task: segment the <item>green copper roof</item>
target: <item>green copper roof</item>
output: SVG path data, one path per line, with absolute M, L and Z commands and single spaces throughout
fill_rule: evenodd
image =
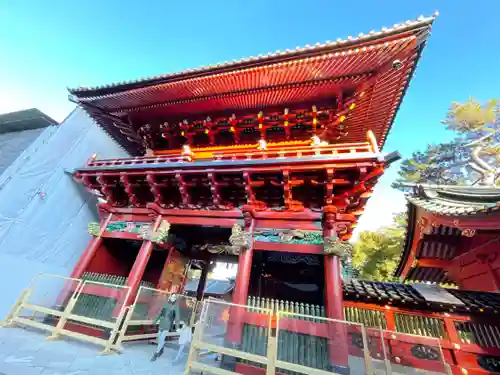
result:
M 410 203 L 427 211 L 441 215 L 452 216 L 461 216 L 500 212 L 500 188 L 496 187 L 468 186 L 450 186 L 428 185 L 417 185 L 413 187 L 413 194 L 406 198 Z

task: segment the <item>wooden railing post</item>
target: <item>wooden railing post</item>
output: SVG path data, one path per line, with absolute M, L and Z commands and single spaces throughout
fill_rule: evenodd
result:
M 24 289 L 14 304 L 11 310 L 3 322 L 0 323 L 0 327 L 6 328 L 12 326 L 13 322 L 14 319 L 18 316 L 20 311 L 28 300 L 32 293 L 32 289 Z
M 75 306 L 82 289 L 83 289 L 85 282 L 80 281 L 71 297 L 70 298 L 64 310 L 61 315 L 57 324 L 51 335 L 46 338 L 49 340 L 53 340 L 59 338 L 61 330 L 65 328 L 64 327 Z

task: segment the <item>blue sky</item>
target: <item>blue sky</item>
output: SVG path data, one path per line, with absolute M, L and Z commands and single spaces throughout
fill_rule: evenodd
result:
M 444 141 L 452 136 L 439 124 L 452 100 L 465 101 L 471 95 L 482 101 L 498 95 L 500 86 L 500 32 L 499 26 L 500 2 L 496 0 L 470 1 L 363 1 L 351 2 L 302 0 L 180 1 L 48 0 L 0 0 L 0 112 L 36 107 L 61 121 L 73 107 L 68 101 L 66 88 L 81 85 L 91 86 L 176 71 L 318 42 L 349 36 L 413 19 L 422 14 L 431 15 L 437 8 L 440 12 L 431 37 L 383 151 L 399 150 L 405 157 L 429 143 Z M 392 166 L 381 180 L 360 224 L 361 229 L 373 229 L 390 221 L 391 212 L 404 209 L 404 198 L 389 188 L 398 168 Z

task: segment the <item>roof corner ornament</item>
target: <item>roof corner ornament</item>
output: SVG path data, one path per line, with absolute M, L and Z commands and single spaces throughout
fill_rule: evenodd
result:
M 252 236 L 251 232 L 245 232 L 243 228 L 239 224 L 234 224 L 232 228 L 231 234 L 229 238 L 229 241 L 231 245 L 231 251 L 233 255 L 239 255 L 240 251 L 248 249 L 251 247 L 251 236 Z

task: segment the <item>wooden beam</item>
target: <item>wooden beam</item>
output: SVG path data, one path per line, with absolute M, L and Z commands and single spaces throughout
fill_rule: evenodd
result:
M 415 267 L 426 268 L 438 268 L 445 269 L 451 265 L 453 261 L 439 259 L 431 258 L 418 258 L 414 263 Z
M 405 280 L 410 270 L 414 267 L 414 263 L 416 259 L 416 250 L 421 240 L 421 236 L 423 235 L 422 229 L 423 230 L 422 226 L 418 224 L 419 213 L 417 211 L 416 217 L 416 221 L 415 228 L 408 228 L 408 230 L 414 230 L 413 237 L 409 254 L 400 276 L 401 280 Z
M 290 253 L 290 252 L 304 254 L 324 254 L 323 249 L 323 245 L 297 244 L 293 244 L 272 242 L 254 241 L 254 250 L 266 251 L 270 251 Z

